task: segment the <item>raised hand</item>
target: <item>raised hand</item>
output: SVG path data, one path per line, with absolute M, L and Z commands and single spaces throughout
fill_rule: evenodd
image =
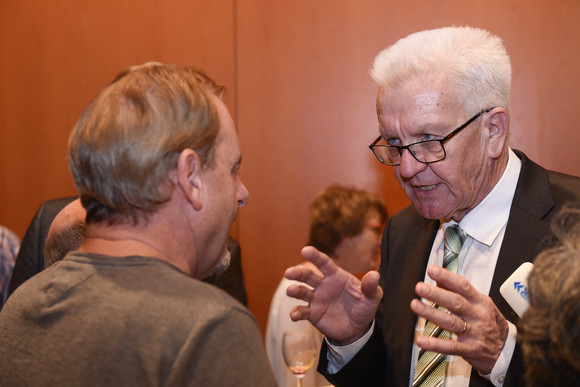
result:
M 287 290 L 287 295 L 308 302 L 308 306 L 296 306 L 291 312 L 292 321 L 308 320 L 330 339 L 341 345 L 345 345 L 355 341 L 366 332 L 375 316 L 376 310 L 383 294 L 382 290 L 378 285 L 379 273 L 375 271 L 368 272 L 360 281 L 354 276 L 336 265 L 327 255 L 310 246 L 302 248 L 302 254 L 306 260 L 312 263 L 319 269 L 321 273 L 302 265 L 289 268 L 285 273 L 286 278 L 302 282 L 309 286 L 299 285 L 290 285 Z
M 479 292 L 463 277 L 437 266 L 429 265 L 428 270 L 428 275 L 437 282 L 438 287 L 419 282 L 415 289 L 418 296 L 436 303 L 448 309 L 451 313 L 446 313 L 423 303 L 415 298 L 411 303 L 411 308 L 414 313 L 438 325 L 448 331 L 458 334 L 457 340 L 448 340 L 418 335 L 416 339 L 417 345 L 427 350 L 440 353 L 458 355 L 462 357 L 482 374 L 489 374 L 493 368 L 503 348 L 508 336 L 509 327 L 507 321 L 490 298 Z

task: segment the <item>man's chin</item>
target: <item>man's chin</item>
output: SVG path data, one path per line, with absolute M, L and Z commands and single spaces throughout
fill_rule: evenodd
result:
M 226 249 L 226 250 L 222 256 L 216 264 L 210 271 L 207 275 L 206 277 L 208 277 L 222 273 L 228 269 L 230 264 L 231 258 L 230 252 Z
M 419 214 L 423 217 L 427 219 L 433 219 L 435 220 L 444 218 L 447 213 L 446 211 L 435 203 L 431 203 L 426 201 L 424 202 L 415 202 L 414 204 L 415 208 Z

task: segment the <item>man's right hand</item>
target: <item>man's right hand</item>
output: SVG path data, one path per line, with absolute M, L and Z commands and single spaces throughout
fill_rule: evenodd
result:
M 310 246 L 302 248 L 302 254 L 306 260 L 311 262 L 321 271 L 322 275 L 307 267 L 298 265 L 287 269 L 285 273 L 286 278 L 303 282 L 312 288 L 301 285 L 290 285 L 287 290 L 287 295 L 308 302 L 308 306 L 295 306 L 291 312 L 290 316 L 293 321 L 308 320 L 328 338 L 340 345 L 347 345 L 359 339 L 367 331 L 375 316 L 376 310 L 383 294 L 382 288 L 378 286 L 379 278 L 379 273 L 375 271 L 370 271 L 359 281 L 356 277 L 339 267 L 325 254 Z

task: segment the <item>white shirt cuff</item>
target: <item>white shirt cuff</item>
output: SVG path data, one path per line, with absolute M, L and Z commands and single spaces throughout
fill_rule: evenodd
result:
M 507 339 L 503 348 L 490 374 L 486 375 L 480 375 L 490 381 L 495 386 L 499 387 L 503 386 L 508 369 L 515 349 L 516 343 L 517 329 L 515 325 L 508 321 L 509 331 Z
M 369 340 L 374 330 L 375 323 L 374 320 L 366 333 L 358 340 L 350 344 L 343 346 L 333 345 L 325 336 L 325 339 L 329 349 L 327 353 L 328 367 L 327 371 L 331 374 L 335 374 L 349 362 Z

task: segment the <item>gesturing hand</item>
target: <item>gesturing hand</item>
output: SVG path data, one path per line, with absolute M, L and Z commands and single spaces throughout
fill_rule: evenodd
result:
M 507 340 L 509 328 L 506 320 L 493 302 L 491 298 L 477 291 L 464 277 L 439 267 L 431 265 L 428 269 L 428 275 L 437 282 L 437 286 L 432 286 L 419 281 L 415 289 L 418 296 L 429 300 L 448 309 L 451 313 L 446 313 L 423 303 L 415 298 L 411 303 L 411 308 L 413 312 L 450 332 L 454 332 L 459 335 L 457 340 L 447 340 L 419 335 L 416 339 L 417 345 L 430 351 L 461 356 L 482 374 L 489 374 L 493 368 Z
M 308 302 L 308 306 L 296 306 L 291 312 L 292 321 L 308 320 L 326 336 L 342 345 L 346 345 L 360 338 L 366 331 L 374 318 L 378 304 L 383 296 L 382 290 L 378 285 L 379 273 L 375 271 L 368 272 L 360 281 L 354 276 L 336 265 L 327 255 L 310 246 L 302 248 L 302 255 L 319 269 L 322 275 L 305 266 L 295 266 L 286 270 L 285 277 L 292 280 L 296 280 L 309 285 L 312 289 L 302 285 L 290 285 L 287 290 L 287 295 Z

